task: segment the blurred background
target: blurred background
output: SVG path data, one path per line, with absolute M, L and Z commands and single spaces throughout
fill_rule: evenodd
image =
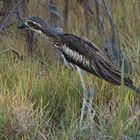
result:
M 41 35 L 28 30 L 18 30 L 18 26 L 29 16 L 38 16 L 48 21 L 51 26 L 61 28 L 66 32 L 84 37 L 86 37 L 102 50 L 113 63 L 121 67 L 124 59 L 124 70 L 125 74 L 129 75 L 137 86 L 140 86 L 140 0 L 51 0 L 0 0 L 0 87 L 0 139 L 10 140 L 21 139 L 51 140 L 66 139 L 70 140 L 83 139 L 97 139 L 106 140 L 110 139 L 127 140 L 140 139 L 140 97 L 128 89 L 124 87 L 123 90 L 118 87 L 113 86 L 93 76 L 92 77 L 93 83 L 95 90 L 95 95 L 93 105 L 96 111 L 92 126 L 89 122 L 88 118 L 84 118 L 86 125 L 85 129 L 81 132 L 78 127 L 80 112 L 82 101 L 82 86 L 76 71 L 70 68 L 65 68 L 61 59 L 55 50 L 50 45 L 45 35 Z M 84 78 L 88 86 L 88 80 L 90 75 L 84 72 Z

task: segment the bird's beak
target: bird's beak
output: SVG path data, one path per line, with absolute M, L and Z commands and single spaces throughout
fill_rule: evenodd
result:
M 27 28 L 27 25 L 24 23 L 18 27 L 18 29 L 22 29 Z

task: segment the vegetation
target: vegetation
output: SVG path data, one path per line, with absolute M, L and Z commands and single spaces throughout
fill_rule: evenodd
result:
M 80 131 L 78 126 L 79 124 L 80 111 L 82 102 L 82 86 L 78 75 L 76 71 L 64 67 L 63 64 L 48 42 L 46 36 L 35 34 L 36 40 L 32 57 L 29 57 L 25 50 L 25 42 L 21 31 L 21 33 L 17 35 L 17 27 L 13 25 L 4 30 L 0 35 L 0 116 L 0 140 L 44 140 L 48 139 L 56 140 L 60 139 L 63 140 L 82 140 L 90 139 L 105 140 L 133 140 L 140 139 L 140 97 L 130 90 L 122 85 L 121 87 L 116 87 L 93 76 L 92 77 L 95 90 L 94 100 L 93 104 L 96 114 L 92 125 L 88 125 L 90 121 L 86 118 L 84 118 L 86 126 L 83 131 Z M 136 0 L 131 1 L 129 0 L 119 0 L 115 1 L 108 1 L 112 16 L 117 26 L 119 33 L 120 42 L 122 50 L 123 50 L 131 63 L 132 70 L 130 75 L 137 86 L 140 86 L 140 32 L 139 28 L 140 22 L 140 11 L 139 2 Z M 67 31 L 77 35 L 86 36 L 98 46 L 103 46 L 102 40 L 97 29 L 96 23 L 92 25 L 89 33 L 87 36 L 84 25 L 83 8 L 78 2 L 71 1 L 70 3 L 68 24 Z M 38 15 L 45 18 L 47 17 L 45 9 L 40 5 L 36 9 L 33 0 L 30 0 L 28 7 L 30 15 Z M 12 52 L 2 50 L 13 48 L 25 56 L 23 60 L 20 59 Z M 62 0 L 58 0 L 57 4 L 60 15 L 63 15 L 63 4 Z M 87 83 L 90 75 L 84 71 L 84 78 Z M 75 13 L 76 10 L 77 16 Z

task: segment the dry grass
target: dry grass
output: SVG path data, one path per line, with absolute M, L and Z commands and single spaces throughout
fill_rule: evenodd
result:
M 115 87 L 93 76 L 92 77 L 95 90 L 95 96 L 93 104 L 96 111 L 96 115 L 92 126 L 87 126 L 81 133 L 78 127 L 82 97 L 82 87 L 78 76 L 76 72 L 65 68 L 60 60 L 59 60 L 52 55 L 52 50 L 45 37 L 36 34 L 38 41 L 35 49 L 33 58 L 26 58 L 21 62 L 13 53 L 1 53 L 0 56 L 0 139 L 11 140 L 24 140 L 37 139 L 44 140 L 49 139 L 56 140 L 60 139 L 65 140 L 72 139 L 84 139 L 110 140 L 114 139 L 123 140 L 127 140 L 140 139 L 140 114 L 140 97 L 136 95 L 131 91 L 125 87 L 122 92 L 119 87 Z M 133 70 L 131 76 L 136 85 L 140 86 L 140 74 L 139 70 L 140 60 L 140 39 L 139 20 L 140 12 L 138 8 L 137 0 L 130 1 L 128 0 L 123 1 L 119 0 L 114 2 L 110 1 L 113 17 L 118 26 L 122 49 L 125 51 L 131 62 Z M 12 27 L 11 30 L 5 32 L 0 38 L 1 42 L 0 47 L 1 51 L 7 48 L 14 48 L 24 53 L 24 41 L 21 36 L 16 40 L 15 30 Z M 83 10 L 81 5 L 76 15 L 81 14 L 79 18 L 74 14 L 73 9 L 76 10 L 77 6 L 77 3 L 71 2 L 71 9 L 69 15 L 69 31 L 75 34 L 79 34 L 83 36 L 85 34 L 83 22 Z M 96 25 L 90 32 L 89 37 L 95 44 L 100 45 L 102 44 Z M 30 3 L 30 12 L 33 16 L 38 14 L 45 17 L 45 11 L 41 10 L 41 6 L 39 12 L 34 8 L 33 3 Z M 60 13 L 62 13 L 63 5 L 61 0 L 58 0 Z M 84 73 L 84 77 L 86 84 L 89 78 L 89 74 Z M 43 65 L 39 62 L 43 60 Z M 85 122 L 89 122 L 85 117 Z

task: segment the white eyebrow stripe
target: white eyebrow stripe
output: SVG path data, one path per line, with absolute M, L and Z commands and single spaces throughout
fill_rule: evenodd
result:
M 28 25 L 28 21 L 33 23 L 38 26 L 41 27 L 38 23 L 28 20 L 25 22 L 25 26 L 26 25 L 32 30 L 41 34 L 42 34 L 42 31 L 38 30 L 35 29 Z
M 84 56 L 75 51 L 74 51 L 65 45 L 64 45 L 61 47 L 65 54 L 71 58 L 72 59 L 76 61 L 76 62 L 83 63 L 81 64 L 88 66 L 86 67 L 90 67 L 90 61 Z
M 40 26 L 38 27 L 43 27 L 41 25 L 33 21 L 29 20 L 28 19 L 26 23 L 27 25 L 29 21 L 30 22 L 35 23 L 33 24 Z

